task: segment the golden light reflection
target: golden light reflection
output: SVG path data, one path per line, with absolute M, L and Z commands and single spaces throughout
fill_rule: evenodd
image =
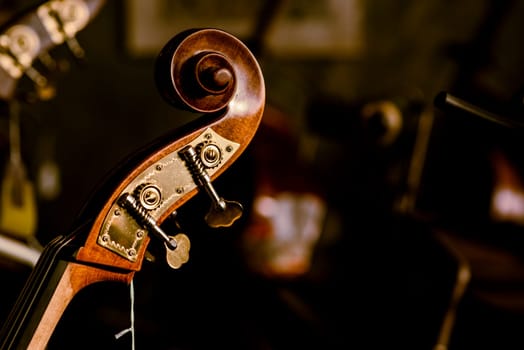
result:
M 315 194 L 303 193 L 280 192 L 274 196 L 260 195 L 255 198 L 254 207 L 253 223 L 246 233 L 245 243 L 249 258 L 250 265 L 256 270 L 270 277 L 285 277 L 301 275 L 309 270 L 315 246 L 321 234 L 326 213 L 326 203 Z
M 490 205 L 490 214 L 492 219 L 496 221 L 501 221 L 512 222 L 517 224 L 524 225 L 524 187 L 518 170 L 509 158 L 501 150 L 494 150 L 490 157 L 494 173 L 494 183 Z
M 500 188 L 495 190 L 492 197 L 491 210 L 491 214 L 494 219 L 502 221 L 512 221 L 519 224 L 524 224 L 524 192 L 510 188 Z

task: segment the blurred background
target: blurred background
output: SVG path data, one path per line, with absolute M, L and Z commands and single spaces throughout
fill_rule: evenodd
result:
M 179 211 L 182 228 L 192 241 L 191 260 L 179 270 L 172 270 L 160 262 L 146 262 L 134 281 L 137 348 L 174 349 L 203 349 L 211 346 L 235 349 L 372 349 L 386 347 L 410 349 L 520 349 L 524 344 L 521 333 L 524 322 L 524 199 L 521 119 L 523 114 L 524 52 L 520 42 L 524 28 L 524 2 L 505 0 L 416 1 L 362 0 L 250 0 L 114 0 L 105 2 L 98 13 L 75 37 L 86 56 L 78 60 L 65 43 L 49 51 L 57 70 L 40 69 L 50 57 L 40 57 L 35 67 L 52 82 L 52 88 L 38 90 L 26 74 L 16 87 L 22 97 L 19 116 L 20 154 L 35 192 L 34 225 L 27 228 L 29 234 L 5 231 L 4 236 L 32 249 L 36 255 L 45 244 L 58 235 L 67 233 L 83 205 L 111 169 L 128 155 L 155 138 L 199 116 L 170 106 L 160 96 L 153 78 L 156 57 L 168 40 L 185 29 L 211 27 L 227 30 L 245 43 L 258 59 L 265 79 L 267 103 L 262 124 L 246 153 L 216 181 L 217 191 L 227 199 L 239 200 L 246 209 L 242 220 L 227 230 L 211 230 L 202 223 L 210 201 L 198 195 Z M 49 349 L 91 348 L 104 345 L 115 349 L 131 347 L 129 334 L 115 340 L 113 335 L 130 326 L 129 286 L 106 284 L 87 287 L 71 304 L 52 338 Z M 34 263 L 12 257 L 6 247 L 2 261 L 3 294 L 2 319 L 6 317 Z M 0 19 L 5 24 L 41 1 L 0 0 Z M 484 118 L 434 101 L 441 91 L 456 96 L 484 112 Z M 0 118 L 0 150 L 7 165 L 13 150 L 8 110 Z

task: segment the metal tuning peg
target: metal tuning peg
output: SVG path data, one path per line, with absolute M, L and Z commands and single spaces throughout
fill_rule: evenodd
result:
M 154 219 L 133 195 L 126 193 L 119 198 L 118 204 L 123 208 L 142 226 L 159 238 L 162 239 L 166 248 L 166 259 L 169 266 L 175 269 L 177 269 L 189 259 L 189 254 L 190 242 L 187 236 L 182 233 L 178 234 L 173 237 L 166 234 L 156 223 Z
M 86 60 L 86 56 L 85 51 L 76 38 L 75 36 L 66 38 L 66 44 L 69 50 L 72 54 L 80 63 L 84 63 Z
M 190 144 L 181 150 L 179 154 L 185 162 L 187 167 L 191 174 L 197 186 L 208 194 L 212 202 L 211 208 L 205 217 L 206 222 L 209 226 L 214 228 L 221 227 L 228 227 L 232 225 L 234 221 L 241 217 L 243 210 L 242 205 L 235 201 L 229 201 L 225 200 L 219 196 L 212 185 L 211 180 L 201 159 L 194 148 Z M 200 156 L 208 160 L 211 165 L 214 160 L 220 159 L 220 148 L 210 143 L 211 147 L 201 150 Z
M 167 243 L 165 243 L 166 249 L 166 260 L 169 266 L 174 269 L 178 269 L 185 263 L 189 260 L 189 256 L 190 244 L 189 238 L 183 233 L 179 233 L 173 237 L 169 237 L 176 242 L 176 249 L 170 249 Z
M 46 8 L 45 15 L 42 14 L 44 21 L 44 26 L 47 26 L 51 36 L 56 41 L 65 42 L 68 49 L 74 58 L 80 63 L 84 63 L 86 59 L 85 51 L 79 43 L 75 36 L 78 31 L 85 26 L 89 19 L 89 9 L 85 3 L 78 1 L 72 2 L 57 2 Z
M 4 34 L 0 35 L 0 57 L 1 59 L 0 66 L 9 72 L 10 75 L 18 78 L 23 74 L 33 81 L 37 95 L 39 100 L 48 100 L 55 96 L 55 90 L 46 77 L 33 66 L 33 61 L 39 50 L 41 45 L 41 41 L 35 31 L 29 26 L 19 24 L 8 29 Z

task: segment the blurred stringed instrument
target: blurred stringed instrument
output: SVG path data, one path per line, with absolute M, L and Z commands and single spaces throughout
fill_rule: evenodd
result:
M 31 237 L 35 234 L 37 225 L 37 207 L 33 184 L 27 175 L 27 171 L 22 159 L 20 148 L 20 135 L 19 106 L 17 101 L 10 101 L 9 126 L 9 158 L 3 176 L 0 189 L 0 231 L 22 238 L 27 239 Z
M 0 349 L 44 349 L 67 306 L 79 291 L 91 284 L 104 281 L 116 281 L 130 284 L 136 272 L 140 270 L 152 234 L 165 248 L 165 260 L 170 267 L 178 268 L 188 260 L 190 244 L 187 235 L 180 233 L 173 235 L 165 233 L 161 223 L 173 217 L 173 213 L 197 193 L 202 191 L 210 197 L 211 207 L 204 219 L 210 227 L 228 227 L 241 216 L 243 208 L 240 203 L 223 199 L 214 188 L 211 182 L 229 168 L 250 143 L 261 121 L 265 103 L 264 79 L 256 59 L 243 43 L 228 33 L 215 29 L 195 29 L 182 32 L 169 41 L 159 54 L 155 69 L 155 78 L 161 95 L 174 106 L 205 114 L 179 129 L 171 131 L 130 156 L 110 174 L 83 209 L 70 233 L 58 236 L 46 246 L 0 334 Z
M 0 28 L 0 99 L 6 102 L 9 106 L 9 155 L 1 183 L 0 208 L 0 231 L 19 239 L 30 240 L 37 232 L 37 207 L 34 186 L 29 176 L 21 154 L 20 110 L 23 99 L 18 94 L 17 84 L 25 75 L 32 81 L 36 89 L 36 97 L 40 100 L 46 100 L 54 97 L 54 88 L 45 74 L 37 70 L 34 66 L 35 61 L 39 60 L 46 63 L 49 68 L 56 69 L 56 67 L 49 67 L 53 60 L 49 53 L 54 47 L 66 43 L 75 57 L 79 59 L 85 58 L 83 50 L 75 39 L 75 35 L 97 14 L 104 3 L 103 0 L 52 0 L 42 2 L 15 16 Z

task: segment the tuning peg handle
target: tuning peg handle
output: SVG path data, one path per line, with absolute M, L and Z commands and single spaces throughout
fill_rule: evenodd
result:
M 242 214 L 243 209 L 240 203 L 232 201 L 227 201 L 220 197 L 217 193 L 211 182 L 211 179 L 197 153 L 193 147 L 190 144 L 180 151 L 180 154 L 186 163 L 186 165 L 198 187 L 206 192 L 209 196 L 212 202 L 211 208 L 205 218 L 207 224 L 211 227 L 227 227 L 233 224 Z
M 224 227 L 228 227 L 232 225 L 235 221 L 241 217 L 243 212 L 243 208 L 241 204 L 237 202 L 233 201 L 227 201 L 223 199 L 220 199 L 220 205 L 212 205 L 209 211 L 205 217 L 205 220 L 208 225 L 213 228 Z
M 184 233 L 179 233 L 170 239 L 176 242 L 176 249 L 171 249 L 166 243 L 166 260 L 169 266 L 174 269 L 178 269 L 185 263 L 189 260 L 190 241 L 188 237 Z

